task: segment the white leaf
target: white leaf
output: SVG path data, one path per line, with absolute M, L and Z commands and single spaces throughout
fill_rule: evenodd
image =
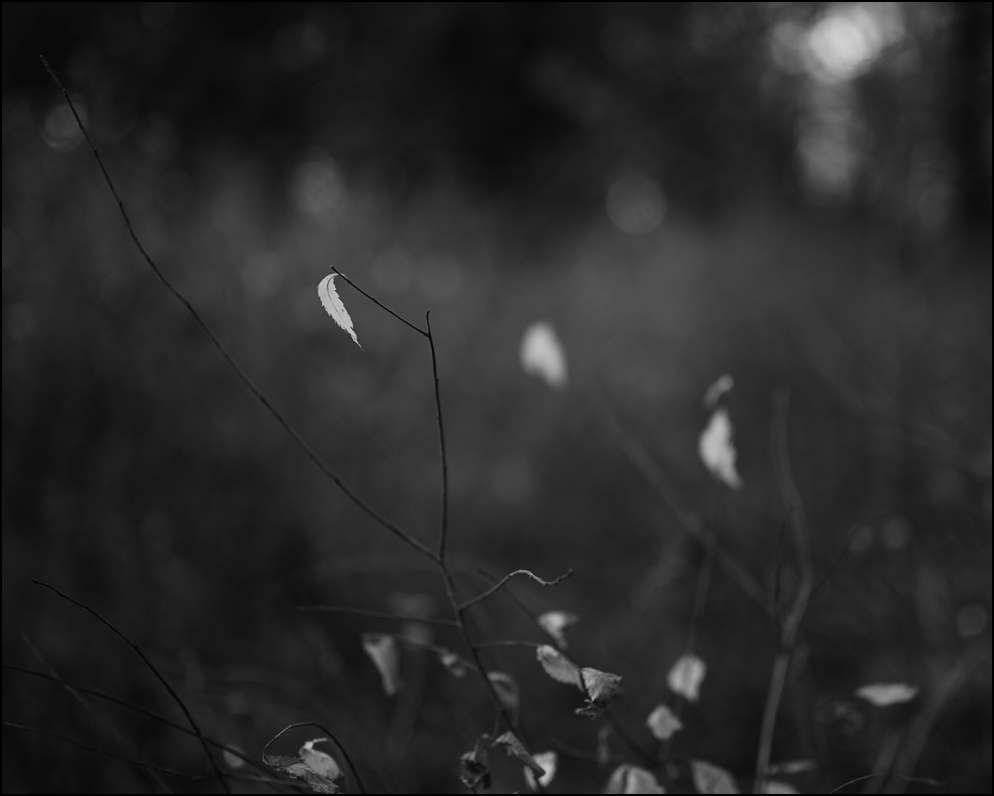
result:
M 558 765 L 558 757 L 556 751 L 549 751 L 533 754 L 533 760 L 546 772 L 537 778 L 531 768 L 527 766 L 524 769 L 524 775 L 526 782 L 531 790 L 538 790 L 538 787 L 547 787 L 551 782 L 555 776 Z
M 568 381 L 565 352 L 551 324 L 544 322 L 538 322 L 531 325 L 526 329 L 520 348 L 520 359 L 522 367 L 527 374 L 538 376 L 553 388 L 564 388 Z
M 726 409 L 722 407 L 714 411 L 708 424 L 699 440 L 699 454 L 703 462 L 713 476 L 723 481 L 730 487 L 737 490 L 743 486 L 735 464 L 737 454 L 732 441 L 733 428 Z
M 863 686 L 855 692 L 857 696 L 876 706 L 881 707 L 908 702 L 914 698 L 919 692 L 919 686 L 903 683 L 893 683 L 889 684 L 874 684 Z
M 490 672 L 488 677 L 492 684 L 504 709 L 510 713 L 512 718 L 516 721 L 520 704 L 519 689 L 515 680 L 508 674 L 501 672 Z
M 380 673 L 384 690 L 388 696 L 394 694 L 401 688 L 400 673 L 400 661 L 399 650 L 394 637 L 372 634 L 364 634 L 362 642 L 363 649 L 370 657 Z
M 764 784 L 763 791 L 764 794 L 796 794 L 800 792 L 789 784 L 777 781 L 768 781 Z
M 695 702 L 699 697 L 699 689 L 706 675 L 706 665 L 702 659 L 692 654 L 685 654 L 675 663 L 668 673 L 668 682 L 670 689 L 691 702 Z
M 732 776 L 722 768 L 704 761 L 692 760 L 691 764 L 693 781 L 698 792 L 702 794 L 736 794 L 740 792 Z
M 335 759 L 327 753 L 313 749 L 314 745 L 328 740 L 327 738 L 318 738 L 307 742 L 301 747 L 298 753 L 306 766 L 317 775 L 331 780 L 335 780 L 341 777 L 342 773 Z
M 340 298 L 334 285 L 334 280 L 338 274 L 332 274 L 325 277 L 319 284 L 318 293 L 322 306 L 340 328 L 346 331 L 361 348 L 354 330 L 352 320 Z
M 580 673 L 575 664 L 550 645 L 542 645 L 536 649 L 536 657 L 548 675 L 558 682 L 570 684 L 580 687 Z
M 683 728 L 682 722 L 666 704 L 659 704 L 652 712 L 646 720 L 646 724 L 653 736 L 661 741 L 665 741 L 672 737 L 675 733 Z
M 666 792 L 651 772 L 643 768 L 626 763 L 619 766 L 612 774 L 605 789 L 605 794 L 662 794 Z
M 621 676 L 589 668 L 583 668 L 581 672 L 585 688 L 591 702 L 607 702 L 615 696 L 620 684 Z
M 567 644 L 565 637 L 565 630 L 578 621 L 578 617 L 574 614 L 561 611 L 551 611 L 542 614 L 537 619 L 539 626 L 547 633 L 554 638 L 561 649 L 567 649 Z
M 722 397 L 734 387 L 734 380 L 731 375 L 725 374 L 720 377 L 707 388 L 704 398 L 704 404 L 705 408 L 710 409 L 714 408 Z

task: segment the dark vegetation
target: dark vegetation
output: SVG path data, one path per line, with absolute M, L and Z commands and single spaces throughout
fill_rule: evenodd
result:
M 681 526 L 652 468 L 776 603 L 789 607 L 797 592 L 796 548 L 770 434 L 780 418 L 810 537 L 815 589 L 798 632 L 773 740 L 772 761 L 815 760 L 813 770 L 777 778 L 810 793 L 877 771 L 848 790 L 991 791 L 991 4 L 895 4 L 864 18 L 833 4 L 351 5 L 35 5 L 3 5 L 3 662 L 115 696 L 186 726 L 181 710 L 131 650 L 96 620 L 31 580 L 45 581 L 93 608 L 147 653 L 209 736 L 258 760 L 265 743 L 291 722 L 318 721 L 343 743 L 370 791 L 459 791 L 458 760 L 493 723 L 494 709 L 479 679 L 453 679 L 429 650 L 403 648 L 404 689 L 389 698 L 360 642 L 363 632 L 408 633 L 466 654 L 450 628 L 296 609 L 315 604 L 446 618 L 452 614 L 437 570 L 370 520 L 329 483 L 233 374 L 206 337 L 142 262 L 59 91 L 37 57 L 44 53 L 78 102 L 144 245 L 256 383 L 352 490 L 433 549 L 437 538 L 439 474 L 431 357 L 423 340 L 339 280 L 362 351 L 324 315 L 314 289 L 333 264 L 385 305 L 419 324 L 431 309 L 449 461 L 450 563 L 463 600 L 519 567 L 548 579 L 574 572 L 555 588 L 519 579 L 470 613 L 476 639 L 545 641 L 525 614 L 560 609 L 578 614 L 569 649 L 582 664 L 622 675 L 623 697 L 612 705 L 608 766 L 596 761 L 601 720 L 574 715 L 582 695 L 546 677 L 529 647 L 484 649 L 486 667 L 511 674 L 521 687 L 521 732 L 531 750 L 560 752 L 553 792 L 601 791 L 616 764 L 659 751 L 644 722 L 657 703 L 674 703 L 666 672 L 690 646 L 708 663 L 707 679 L 657 773 L 670 792 L 691 789 L 687 759 L 712 760 L 750 787 L 781 629 Z M 64 736 L 3 729 L 3 791 L 221 790 L 82 750 L 65 739 L 198 776 L 212 776 L 198 740 L 155 719 L 19 670 L 3 670 L 3 720 Z M 744 487 L 736 492 L 710 477 L 697 455 L 704 389 L 725 372 L 737 381 L 727 398 Z M 570 385 L 560 392 L 522 373 L 517 346 L 534 320 L 554 323 L 569 359 Z M 879 709 L 853 696 L 860 685 L 918 683 L 912 702 Z M 492 754 L 495 791 L 525 790 L 520 763 Z M 283 755 L 325 732 L 301 727 L 273 745 Z M 835 14 L 849 14 L 849 29 L 813 32 Z M 790 415 L 775 410 L 774 396 L 788 394 Z

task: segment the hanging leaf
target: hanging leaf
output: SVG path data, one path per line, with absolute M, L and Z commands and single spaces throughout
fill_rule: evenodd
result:
M 854 694 L 875 706 L 881 707 L 908 702 L 916 697 L 919 691 L 919 686 L 902 683 L 896 683 L 884 684 L 872 684 L 861 687 Z
M 705 408 L 710 409 L 714 408 L 724 395 L 730 391 L 734 385 L 734 381 L 732 376 L 725 374 L 720 377 L 707 388 L 704 398 L 704 404 Z
M 661 741 L 666 741 L 678 731 L 684 728 L 679 717 L 675 715 L 671 709 L 665 704 L 659 704 L 652 712 L 646 720 L 646 724 L 653 736 Z
M 764 785 L 762 793 L 767 794 L 797 794 L 800 792 L 789 784 L 777 781 L 767 781 Z
M 702 659 L 692 654 L 685 654 L 673 665 L 668 674 L 668 684 L 671 690 L 691 702 L 696 702 L 699 697 L 699 689 L 706 675 L 706 665 Z
M 338 274 L 332 274 L 325 277 L 319 284 L 318 293 L 322 306 L 340 328 L 346 331 L 357 345 L 361 348 L 354 330 L 352 320 L 340 298 L 334 285 L 334 280 Z
M 565 352 L 551 324 L 544 322 L 536 322 L 527 328 L 523 337 L 519 354 L 522 367 L 527 374 L 539 376 L 550 386 L 557 389 L 566 387 L 568 381 Z
M 607 702 L 615 697 L 621 682 L 621 676 L 589 668 L 583 668 L 581 671 L 585 688 L 590 700 L 596 702 Z
M 571 661 L 550 645 L 543 645 L 537 648 L 536 657 L 548 675 L 558 682 L 574 685 L 581 688 L 579 670 Z
M 512 732 L 505 732 L 493 741 L 493 746 L 503 746 L 509 756 L 515 757 L 536 775 L 540 777 L 545 774 L 545 770 L 528 752 L 517 737 Z
M 560 649 L 567 649 L 567 644 L 565 634 L 567 629 L 578 621 L 578 617 L 574 614 L 561 611 L 552 611 L 541 614 L 537 619 L 537 622 L 544 631 L 554 638 Z
M 456 654 L 448 650 L 442 650 L 439 655 L 441 662 L 450 674 L 458 678 L 462 678 L 466 676 L 467 672 L 467 665 L 465 661 Z
M 612 774 L 605 789 L 605 794 L 663 794 L 665 790 L 651 772 L 643 768 L 626 763 L 619 766 Z
M 714 411 L 707 426 L 699 438 L 699 456 L 712 475 L 736 490 L 742 488 L 742 482 L 735 465 L 737 454 L 732 441 L 733 428 L 726 409 L 722 407 Z
M 298 753 L 305 764 L 316 774 L 330 780 L 336 780 L 342 777 L 342 772 L 334 758 L 330 755 L 322 751 L 313 749 L 315 744 L 328 741 L 328 738 L 320 738 L 305 742 Z
M 302 779 L 307 783 L 313 792 L 321 794 L 336 794 L 341 791 L 332 779 L 319 774 L 310 767 L 307 762 L 300 757 L 263 754 L 263 762 L 274 769 L 293 778 Z
M 692 760 L 691 765 L 693 781 L 697 791 L 702 794 L 736 794 L 740 792 L 732 776 L 725 770 L 713 764 L 704 761 Z
M 460 778 L 463 783 L 471 792 L 476 793 L 480 788 L 489 789 L 491 785 L 491 775 L 486 750 L 490 740 L 488 735 L 483 735 L 476 742 L 472 751 L 463 754 L 460 758 Z
M 492 683 L 502 705 L 512 718 L 512 723 L 516 724 L 520 705 L 519 689 L 515 680 L 508 674 L 501 672 L 490 672 L 487 677 Z
M 373 634 L 364 634 L 362 642 L 363 649 L 370 657 L 380 673 L 385 693 L 390 696 L 394 695 L 401 687 L 400 674 L 400 662 L 399 649 L 393 636 Z
M 555 751 L 539 752 L 532 756 L 534 760 L 545 772 L 536 778 L 535 772 L 529 766 L 525 766 L 524 771 L 524 775 L 526 782 L 531 790 L 537 790 L 541 787 L 544 788 L 548 786 L 554 778 L 557 771 L 558 763 L 558 756 Z

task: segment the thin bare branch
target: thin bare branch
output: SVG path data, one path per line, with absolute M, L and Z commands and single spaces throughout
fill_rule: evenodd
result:
M 430 325 L 430 312 L 426 312 L 425 316 L 428 342 L 430 347 L 434 385 L 434 391 L 440 455 L 441 473 L 441 512 L 437 553 L 438 560 L 444 564 L 446 549 L 448 522 L 448 477 L 447 458 L 437 365 L 437 360 L 434 343 Z
M 409 321 L 388 307 L 383 304 L 373 296 L 361 288 L 335 266 L 331 266 L 331 270 L 336 274 L 340 276 L 352 287 L 373 303 L 409 327 L 416 332 L 425 337 L 430 336 L 430 328 L 427 332 Z
M 470 599 L 458 606 L 458 614 L 461 614 L 473 606 L 485 600 L 498 591 L 515 576 L 524 575 L 544 586 L 555 586 L 573 574 L 573 570 L 571 567 L 567 572 L 551 581 L 544 580 L 528 570 L 522 569 L 514 571 L 505 576 L 496 584 L 486 591 L 475 597 Z
M 884 777 L 888 775 L 885 773 L 873 773 L 860 776 L 850 780 L 829 791 L 828 794 L 837 794 L 851 786 L 871 779 Z M 941 782 L 929 778 L 913 777 L 904 777 L 903 779 L 908 782 L 923 784 L 934 787 L 939 786 Z
M 267 751 L 274 742 L 287 732 L 293 729 L 308 726 L 316 727 L 324 732 L 337 747 L 352 772 L 354 778 L 360 793 L 366 794 L 366 791 L 357 770 L 354 765 L 345 748 L 331 732 L 321 724 L 314 722 L 302 722 L 289 725 L 274 736 L 265 746 L 262 753 L 264 758 Z
M 85 127 L 68 92 L 43 55 L 41 59 L 46 69 L 62 92 L 117 204 L 131 238 L 144 260 L 165 287 L 186 309 L 241 381 L 290 435 L 297 445 L 328 479 L 334 483 L 350 501 L 380 525 L 410 546 L 433 560 L 436 555 L 411 535 L 384 517 L 349 488 L 330 468 L 283 414 L 276 408 L 227 350 L 215 333 L 182 292 L 175 287 L 149 255 L 134 230 L 130 218 L 102 160 Z
M 302 612 L 315 612 L 336 613 L 400 621 L 420 622 L 426 624 L 458 628 L 458 623 L 452 620 L 437 618 L 429 618 L 415 617 L 371 610 L 353 608 L 342 606 L 315 605 L 317 606 L 298 606 L 297 611 Z
M 789 392 L 786 388 L 779 388 L 774 397 L 773 421 L 771 428 L 773 464 L 777 480 L 785 506 L 794 543 L 798 572 L 798 587 L 791 607 L 781 622 L 779 644 L 772 672 L 762 721 L 753 792 L 758 794 L 764 792 L 772 747 L 777 715 L 797 637 L 798 631 L 809 603 L 814 581 L 809 529 L 791 466 L 788 446 Z
M 95 610 L 65 594 L 52 585 L 33 579 L 34 584 L 47 588 L 62 598 L 91 614 L 127 644 L 128 644 L 169 693 L 180 708 L 195 733 L 212 768 L 215 772 L 226 792 L 230 792 L 222 774 L 197 723 L 181 698 L 141 649 L 112 624 Z

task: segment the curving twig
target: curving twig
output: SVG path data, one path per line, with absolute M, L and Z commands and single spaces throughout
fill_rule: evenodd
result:
M 524 575 L 544 586 L 555 586 L 573 574 L 573 570 L 571 567 L 567 572 L 551 581 L 544 580 L 528 570 L 522 569 L 514 571 L 508 574 L 492 587 L 486 591 L 474 597 L 459 605 L 458 610 L 461 614 L 471 607 L 483 601 L 498 591 L 515 576 Z
M 197 723 L 181 698 L 165 678 L 137 645 L 129 639 L 111 623 L 96 611 L 88 606 L 65 594 L 55 587 L 42 581 L 32 580 L 34 584 L 47 588 L 65 600 L 88 612 L 97 619 L 132 648 L 147 667 L 167 690 L 184 714 L 191 727 L 195 733 L 212 768 L 219 779 L 226 793 L 230 793 L 229 789 L 223 775 L 218 766 Z

